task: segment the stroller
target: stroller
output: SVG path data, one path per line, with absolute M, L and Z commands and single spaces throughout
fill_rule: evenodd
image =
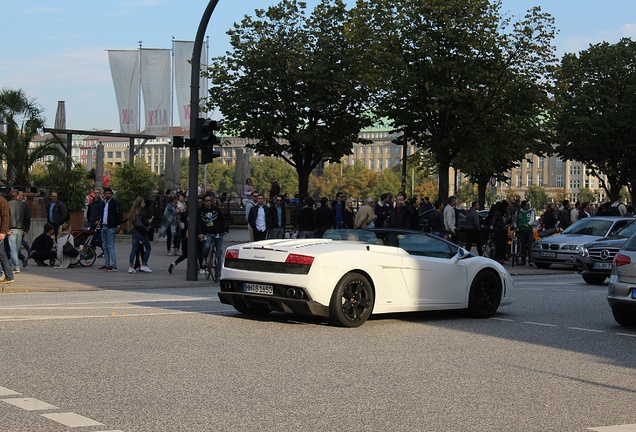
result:
M 79 264 L 84 267 L 90 267 L 95 263 L 97 256 L 96 247 L 101 247 L 101 236 L 97 226 L 94 230 L 89 227 L 79 229 L 72 232 L 74 239 L 74 245 L 79 253 L 77 261 L 72 264 Z

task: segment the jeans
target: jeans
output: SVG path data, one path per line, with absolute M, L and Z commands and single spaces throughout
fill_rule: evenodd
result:
M 530 251 L 532 247 L 534 240 L 534 235 L 533 231 L 525 232 L 519 231 L 518 235 L 519 239 L 521 264 L 526 264 L 526 253 L 529 258 L 531 263 Z
M 117 267 L 116 255 L 115 248 L 115 228 L 102 227 L 101 231 L 102 241 L 102 247 L 104 254 L 105 263 L 103 264 L 107 267 Z
M 207 261 L 207 257 L 209 253 L 212 242 L 214 240 L 216 250 L 217 258 L 217 265 L 215 268 L 215 274 L 220 275 L 223 250 L 223 236 L 216 237 L 213 235 L 206 235 L 202 241 L 202 262 L 206 265 Z
M 12 269 L 20 269 L 21 265 L 20 266 L 19 253 L 22 243 L 24 229 L 12 228 L 11 231 L 11 235 L 7 238 L 9 238 L 10 254 L 10 260 Z
M 0 240 L 0 262 L 3 272 L 4 270 L 4 275 L 7 280 L 13 280 L 14 277 L 11 265 L 5 249 L 5 240 Z M 5 238 L 6 240 L 6 235 Z
M 315 231 L 299 230 L 298 233 L 297 238 L 300 239 L 304 239 L 315 238 Z
M 132 237 L 132 248 L 129 260 L 130 267 L 134 267 L 135 258 L 139 247 L 140 241 L 144 247 L 144 251 L 141 264 L 145 266 L 148 264 L 148 260 L 151 252 L 151 245 L 147 233 L 140 233 L 135 229 L 131 231 Z

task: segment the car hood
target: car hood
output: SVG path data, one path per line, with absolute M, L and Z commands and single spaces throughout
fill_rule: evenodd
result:
M 620 248 L 627 241 L 628 237 L 615 236 L 611 236 L 604 239 L 595 241 L 589 244 L 588 247 L 616 247 Z
M 558 235 L 544 238 L 537 241 L 535 243 L 545 244 L 549 244 L 566 245 L 564 244 L 582 245 L 597 241 L 602 238 L 598 236 L 585 235 L 577 234 L 562 234 Z

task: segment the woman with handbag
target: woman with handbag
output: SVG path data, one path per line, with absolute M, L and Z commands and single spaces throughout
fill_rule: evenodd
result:
M 79 253 L 74 245 L 74 238 L 70 230 L 68 221 L 60 225 L 57 241 L 57 259 L 61 264 L 55 268 L 67 268 L 77 260 Z
M 148 213 L 145 207 L 145 199 L 139 196 L 135 200 L 130 210 L 128 224 L 133 227 L 131 231 L 132 237 L 132 248 L 129 260 L 129 268 L 128 273 L 136 273 L 134 266 L 135 257 L 139 248 L 140 242 L 144 249 L 141 266 L 139 270 L 142 272 L 153 272 L 148 266 L 148 261 L 151 251 L 151 247 L 148 235 L 148 232 L 152 218 L 148 218 Z

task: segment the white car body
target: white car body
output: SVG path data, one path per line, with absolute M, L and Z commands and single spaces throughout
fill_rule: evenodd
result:
M 230 247 L 223 263 L 220 298 L 222 302 L 232 304 L 242 312 L 266 313 L 273 310 L 330 317 L 334 314 L 334 291 L 345 276 L 355 273 L 364 277 L 372 286 L 372 314 L 455 309 L 468 309 L 471 286 L 479 272 L 490 272 L 502 289 L 491 316 L 499 305 L 506 305 L 512 301 L 513 281 L 506 269 L 493 260 L 472 255 L 450 243 L 421 233 L 399 235 L 402 242 L 421 240 L 437 248 L 449 247 L 448 257 L 423 256 L 411 254 L 401 247 L 326 239 L 268 240 Z M 302 274 L 306 268 L 285 264 L 289 255 L 313 258 L 308 273 Z M 418 249 L 418 245 L 406 247 Z

